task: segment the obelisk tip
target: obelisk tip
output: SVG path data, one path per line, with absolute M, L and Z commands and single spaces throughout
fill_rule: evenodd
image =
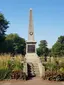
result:
M 32 10 L 32 8 L 29 9 Z

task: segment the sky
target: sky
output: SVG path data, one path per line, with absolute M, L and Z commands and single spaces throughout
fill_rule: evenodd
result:
M 33 21 L 34 25 L 35 37 L 36 42 L 37 40 L 37 45 L 39 44 L 40 40 L 46 40 L 48 42 L 48 46 L 50 49 L 57 40 L 59 36 L 64 35 L 64 0 L 0 0 L 0 12 L 4 14 L 5 18 L 9 21 L 10 25 L 9 23 L 9 28 L 7 30 L 6 34 L 15 33 L 16 33 L 21 37 L 25 38 L 27 41 L 28 37 L 28 33 L 29 17 L 29 9 L 32 8 L 33 12 Z

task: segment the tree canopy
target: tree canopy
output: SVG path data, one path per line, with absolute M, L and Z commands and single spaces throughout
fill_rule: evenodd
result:
M 11 34 L 7 35 L 5 40 L 6 46 L 6 52 L 11 53 L 20 53 L 24 55 L 25 53 L 25 47 L 26 49 L 25 45 L 26 47 L 25 39 L 24 39 L 18 36 L 20 35 L 17 34 Z
M 6 31 L 9 26 L 8 27 L 9 21 L 7 21 L 2 13 L 0 13 L 0 36 L 3 36 L 4 35 Z
M 48 54 L 47 41 L 45 40 L 41 40 L 38 48 L 37 49 L 37 54 L 40 56 L 47 56 Z
M 4 46 L 5 34 L 6 31 L 9 26 L 8 25 L 9 23 L 6 19 L 2 13 L 0 13 L 0 53 L 3 52 Z
M 51 49 L 52 56 L 63 56 L 64 54 L 64 36 L 60 36 L 57 41 L 52 47 L 52 51 Z

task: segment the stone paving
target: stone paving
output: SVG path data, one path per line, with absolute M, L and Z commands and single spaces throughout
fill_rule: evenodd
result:
M 1 81 L 0 80 L 0 85 L 64 85 L 64 82 L 58 82 L 54 81 L 56 82 L 52 81 L 43 80 L 39 78 L 34 78 L 26 81 L 16 80 Z

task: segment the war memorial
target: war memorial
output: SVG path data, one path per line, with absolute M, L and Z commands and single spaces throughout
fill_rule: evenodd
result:
M 34 29 L 33 21 L 32 14 L 32 8 L 30 8 L 29 20 L 29 24 L 28 35 L 28 40 L 26 42 L 26 53 L 25 57 L 27 65 L 27 69 L 30 69 L 26 72 L 29 72 L 27 73 L 29 77 L 30 75 L 33 76 L 40 76 L 41 77 L 45 75 L 45 71 L 44 67 L 41 62 L 36 52 L 36 43 L 37 43 L 34 38 L 34 32 L 35 34 Z

